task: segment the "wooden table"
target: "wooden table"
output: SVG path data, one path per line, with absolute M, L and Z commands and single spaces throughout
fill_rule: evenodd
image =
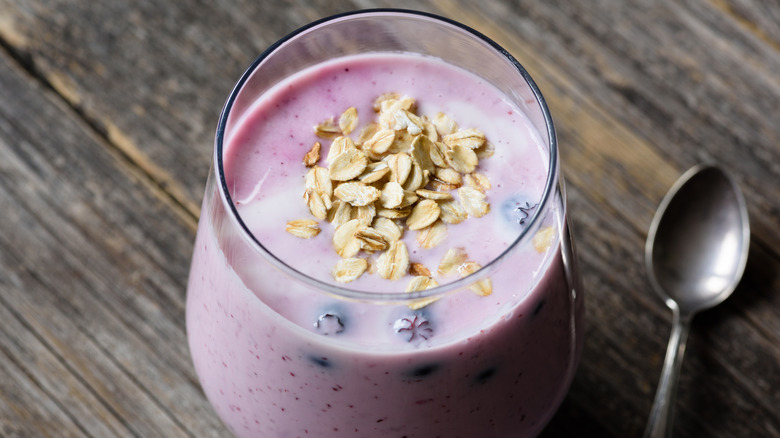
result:
M 311 20 L 347 10 L 366 7 L 409 7 L 446 15 L 482 31 L 513 53 L 535 77 L 556 119 L 570 205 L 587 296 L 587 336 L 581 364 L 569 395 L 543 436 L 631 437 L 641 435 L 653 398 L 670 329 L 670 313 L 650 289 L 643 265 L 644 242 L 653 213 L 667 189 L 684 170 L 701 161 L 720 163 L 732 172 L 746 195 L 753 231 L 746 276 L 731 299 L 695 319 L 681 378 L 675 432 L 682 437 L 780 437 L 780 73 L 780 5 L 773 1 L 739 0 L 417 2 L 363 1 L 174 1 L 0 0 L 0 417 L 0 437 L 85 436 L 199 437 L 228 435 L 201 392 L 189 358 L 184 327 L 185 289 L 193 240 L 219 112 L 229 90 L 249 63 L 273 41 Z

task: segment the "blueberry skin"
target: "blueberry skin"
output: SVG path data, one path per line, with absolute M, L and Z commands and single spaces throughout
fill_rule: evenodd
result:
M 311 355 L 307 357 L 309 361 L 318 366 L 324 368 L 330 368 L 334 365 L 329 360 L 327 357 Z
M 413 378 L 418 379 L 427 377 L 435 373 L 441 368 L 441 364 L 429 363 L 415 368 L 407 373 L 407 376 Z
M 396 333 L 408 342 L 418 342 L 422 340 L 427 340 L 434 335 L 434 329 L 431 321 L 421 314 L 413 314 L 397 319 L 393 325 L 393 327 Z
M 331 311 L 320 316 L 315 323 L 315 327 L 320 334 L 327 335 L 337 335 L 341 333 L 345 330 L 345 325 L 342 317 L 337 313 Z
M 475 376 L 474 381 L 477 384 L 482 385 L 486 383 L 496 374 L 498 366 L 494 366 L 484 370 Z
M 546 300 L 542 299 L 536 306 L 533 312 L 533 316 L 537 316 L 546 304 Z
M 519 195 L 506 199 L 500 206 L 500 210 L 502 218 L 509 223 L 518 226 L 524 226 L 533 214 L 538 204 L 528 197 L 520 196 Z

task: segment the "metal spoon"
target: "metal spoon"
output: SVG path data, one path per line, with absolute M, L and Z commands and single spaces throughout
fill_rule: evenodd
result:
M 747 259 L 750 235 L 747 209 L 740 189 L 731 177 L 719 168 L 706 165 L 697 165 L 683 174 L 662 201 L 651 224 L 645 249 L 646 265 L 653 288 L 673 312 L 673 325 L 658 388 L 644 434 L 644 438 L 671 437 L 676 389 L 692 318 L 697 312 L 715 306 L 724 300 L 733 292 L 743 273 Z

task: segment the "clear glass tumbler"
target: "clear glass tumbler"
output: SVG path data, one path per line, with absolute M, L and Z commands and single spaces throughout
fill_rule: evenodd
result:
M 249 67 L 229 96 L 219 119 L 213 164 L 206 187 L 187 291 L 187 332 L 194 365 L 204 391 L 222 420 L 237 437 L 524 437 L 537 435 L 556 411 L 571 384 L 582 346 L 583 298 L 567 221 L 564 189 L 552 119 L 542 95 L 525 69 L 508 53 L 485 36 L 457 22 L 424 13 L 398 10 L 369 10 L 339 15 L 307 25 L 275 43 Z M 428 290 L 406 293 L 406 283 L 387 290 L 360 290 L 305 274 L 302 265 L 315 262 L 315 254 L 301 251 L 296 260 L 283 259 L 270 250 L 241 213 L 225 166 L 228 149 L 257 101 L 280 82 L 305 69 L 333 59 L 369 53 L 406 53 L 437 59 L 466 70 L 497 89 L 504 100 L 523 113 L 538 140 L 546 167 L 541 196 L 533 202 L 491 198 L 491 215 L 505 215 L 517 225 L 516 239 L 473 274 Z M 281 163 L 268 157 L 269 169 L 285 168 L 304 175 L 300 161 Z M 349 336 L 350 327 L 369 327 L 384 336 Z M 493 286 L 490 297 L 477 297 L 473 291 L 488 282 Z M 464 305 L 472 317 L 449 323 L 443 315 L 464 313 Z M 302 156 L 311 147 L 296 145 Z M 420 307 L 421 299 L 433 304 Z M 406 336 L 403 342 L 388 341 Z

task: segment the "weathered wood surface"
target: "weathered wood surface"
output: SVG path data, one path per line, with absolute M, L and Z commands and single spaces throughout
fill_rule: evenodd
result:
M 233 83 L 256 55 L 278 38 L 309 21 L 338 12 L 367 7 L 411 7 L 445 15 L 474 27 L 501 43 L 529 69 L 547 98 L 556 120 L 587 298 L 588 329 L 583 360 L 569 395 L 544 436 L 639 437 L 651 404 L 670 328 L 670 315 L 650 289 L 644 274 L 642 252 L 647 228 L 660 198 L 681 172 L 699 161 L 719 162 L 731 169 L 747 196 L 753 234 L 747 274 L 732 299 L 695 319 L 681 379 L 676 430 L 680 437 L 780 437 L 780 126 L 780 4 L 758 0 L 561 1 L 427 2 L 355 1 L 351 2 L 159 1 L 0 0 L 0 295 L 0 436 L 228 436 L 202 395 L 188 357 L 184 327 L 184 294 L 195 225 L 210 158 L 217 115 Z

